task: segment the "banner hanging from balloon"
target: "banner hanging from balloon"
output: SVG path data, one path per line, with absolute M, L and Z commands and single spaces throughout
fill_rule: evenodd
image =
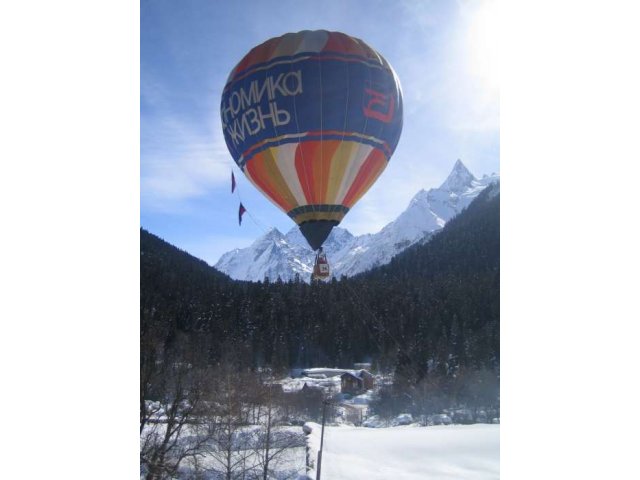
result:
M 243 215 L 246 211 L 246 208 L 242 205 L 244 204 L 240 203 L 239 208 L 238 217 L 239 225 L 243 224 L 242 223 L 242 219 Z

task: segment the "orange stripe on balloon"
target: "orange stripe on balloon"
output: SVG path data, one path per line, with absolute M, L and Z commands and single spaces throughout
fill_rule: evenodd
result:
M 316 150 L 319 150 L 320 142 L 316 141 L 308 141 L 300 143 L 296 150 L 295 157 L 295 168 L 306 200 L 308 204 L 316 203 L 314 200 L 313 186 L 314 182 L 314 173 L 313 164 Z
M 374 148 L 365 161 L 344 198 L 343 205 L 351 208 L 371 186 L 386 167 L 387 163 L 383 152 Z
M 256 47 L 246 55 L 238 64 L 234 70 L 234 74 L 233 74 L 235 77 L 235 72 L 240 72 L 244 70 L 250 65 L 253 63 L 253 59 L 255 58 L 254 50 L 255 50 L 259 47 Z
M 343 42 L 341 38 L 337 34 L 337 32 L 330 32 L 326 43 L 322 50 L 324 52 L 331 51 L 335 52 L 346 53 L 347 51 Z
M 325 199 L 323 203 L 328 204 L 336 204 L 338 195 L 342 182 L 346 174 L 347 167 L 349 162 L 353 161 L 356 153 L 359 148 L 360 144 L 356 142 L 348 141 L 339 143 L 338 147 L 334 153 L 331 163 L 328 182 L 328 186 Z
M 314 193 L 315 203 L 319 204 L 323 204 L 327 203 L 327 193 L 329 184 L 331 167 L 335 153 L 341 142 L 340 140 L 324 140 L 318 150 L 319 154 L 314 162 L 314 187 L 315 191 Z
M 261 152 L 255 155 L 252 161 L 247 164 L 245 171 L 256 186 L 274 203 L 286 212 L 294 208 L 295 204 L 291 206 L 291 202 L 287 202 L 286 197 L 278 186 L 278 182 L 273 180 L 275 171 L 281 176 L 274 161 L 270 154 L 265 154 Z
M 312 173 L 313 182 L 311 183 L 313 204 L 318 204 L 322 203 L 321 192 L 322 192 L 323 174 L 323 170 L 324 142 L 318 140 L 318 147 L 314 151 L 314 155 L 312 161 L 313 175 Z
M 323 51 L 335 51 L 349 54 L 364 55 L 365 53 L 358 43 L 353 40 L 353 38 L 340 32 L 331 32 L 328 43 L 324 47 Z
M 279 38 L 272 39 L 268 41 L 263 44 L 262 56 L 258 60 L 259 63 L 265 62 L 271 60 L 273 57 L 274 52 L 275 52 L 282 41 L 282 37 L 277 37 Z
M 261 63 L 268 60 L 270 54 L 276 47 L 280 40 L 280 38 L 273 38 L 269 40 L 251 50 L 236 67 L 236 71 L 240 71 L 256 63 Z

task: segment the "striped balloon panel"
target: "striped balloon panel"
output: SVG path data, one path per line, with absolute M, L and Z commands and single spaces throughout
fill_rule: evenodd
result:
M 350 141 L 331 140 L 331 141 L 310 141 L 271 147 L 255 155 L 247 165 L 244 171 L 249 180 L 265 195 L 299 224 L 312 220 L 332 220 L 341 221 L 344 216 L 371 186 L 387 165 L 386 157 L 383 151 L 366 144 Z M 326 209 L 329 204 L 344 207 L 337 209 Z M 308 209 L 300 209 L 306 205 Z

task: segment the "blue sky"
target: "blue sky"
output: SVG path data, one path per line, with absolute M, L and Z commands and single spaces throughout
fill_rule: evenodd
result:
M 226 250 L 246 246 L 272 226 L 285 233 L 296 225 L 251 186 L 236 167 L 225 146 L 219 118 L 220 97 L 229 71 L 252 47 L 274 36 L 306 29 L 337 30 L 362 39 L 385 56 L 398 74 L 403 90 L 405 114 L 403 131 L 399 145 L 386 170 L 361 201 L 347 215 L 341 225 L 355 234 L 376 232 L 402 212 L 418 189 L 439 186 L 459 157 L 476 176 L 499 171 L 499 107 L 496 9 L 492 1 L 384 1 L 372 0 L 330 1 L 208 1 L 204 0 L 180 1 L 157 0 L 141 2 L 140 56 L 141 60 L 140 149 L 141 226 L 213 265 Z M 230 194 L 230 172 L 234 170 L 243 202 L 250 214 L 239 228 L 237 221 L 238 197 Z

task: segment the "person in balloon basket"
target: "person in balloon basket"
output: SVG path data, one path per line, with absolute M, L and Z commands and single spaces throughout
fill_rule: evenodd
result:
M 316 259 L 314 267 L 314 278 L 325 278 L 329 276 L 330 272 L 329 265 L 327 260 L 326 255 L 323 251 L 322 247 L 320 247 L 316 256 Z

